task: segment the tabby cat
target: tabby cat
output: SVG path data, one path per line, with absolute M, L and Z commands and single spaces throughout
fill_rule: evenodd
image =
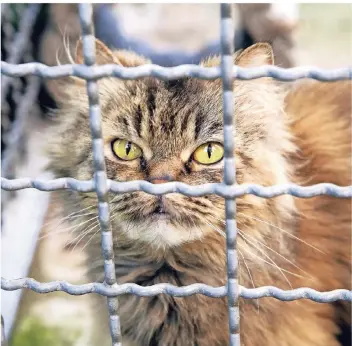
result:
M 223 129 L 221 80 L 207 81 L 186 78 L 174 81 L 161 81 L 150 77 L 132 81 L 107 78 L 98 81 L 102 120 L 107 178 L 117 181 L 145 180 L 155 184 L 177 181 L 192 185 L 221 182 L 223 173 Z M 234 81 L 237 184 L 254 183 L 266 186 L 291 182 L 306 186 L 327 181 L 339 185 L 351 185 L 351 82 L 325 83 L 310 81 L 282 85 L 269 77 L 250 81 Z M 351 200 L 323 196 L 301 199 L 286 195 L 270 199 L 247 195 L 237 198 L 239 281 L 245 287 L 272 285 L 285 289 L 307 287 L 322 291 L 350 287 Z M 145 286 L 166 282 L 179 286 L 201 282 L 215 287 L 226 284 L 225 227 L 224 199 L 215 195 L 189 197 L 173 193 L 162 196 L 149 195 L 143 192 L 133 192 L 120 195 L 110 194 L 111 224 L 114 241 L 116 272 L 119 284 L 130 282 Z M 184 298 L 165 295 L 143 298 L 125 294 L 119 298 L 123 346 L 224 346 L 229 344 L 227 298 L 213 299 L 200 294 Z M 332 304 L 321 304 L 306 300 L 283 302 L 270 297 L 257 300 L 240 300 L 242 344 L 248 346 L 276 345 L 285 346 L 339 345 L 338 319 L 349 316 L 349 303 L 339 308 Z M 91 179 L 93 174 L 93 159 L 85 81 L 72 78 L 61 82 L 61 89 L 66 95 L 59 100 L 57 132 L 50 144 L 51 168 L 58 178 L 68 176 L 83 180 Z M 97 199 L 95 193 L 84 194 L 72 191 L 62 191 L 61 196 L 65 202 L 67 215 L 83 215 L 79 220 L 87 220 L 78 230 L 91 237 L 84 247 L 88 254 L 91 279 L 103 281 L 104 276 L 99 233 L 97 229 Z M 258 43 L 234 56 L 234 63 L 245 68 L 274 64 L 271 45 Z M 113 52 L 97 39 L 97 64 L 112 63 L 128 67 L 150 63 L 146 59 L 126 51 Z M 221 58 L 215 57 L 202 62 L 202 67 L 218 66 Z M 77 63 L 82 63 L 82 50 L 79 42 L 75 58 Z M 98 324 L 101 334 L 110 335 L 100 319 Z

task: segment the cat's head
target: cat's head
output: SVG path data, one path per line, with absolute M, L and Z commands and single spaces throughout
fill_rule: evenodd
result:
M 222 87 L 221 80 L 207 81 L 187 78 L 175 81 L 163 81 L 152 78 L 144 78 L 133 81 L 125 81 L 114 78 L 106 78 L 98 81 L 105 157 L 108 178 L 117 181 L 145 180 L 156 184 L 171 181 L 177 181 L 192 185 L 221 182 L 223 174 L 223 140 Z M 289 171 L 285 157 L 292 149 L 283 108 L 283 92 L 280 86 L 271 79 L 266 78 L 249 81 L 234 81 L 235 131 L 237 183 L 254 183 L 268 185 L 287 183 L 289 179 Z M 164 247 L 173 246 L 204 237 L 210 232 L 223 232 L 225 216 L 224 199 L 215 195 L 189 197 L 174 193 L 158 197 L 142 192 L 135 192 L 110 196 L 112 225 L 114 232 L 121 232 L 129 239 Z M 89 119 L 88 99 L 86 93 L 86 82 L 72 78 L 62 87 L 64 97 L 60 99 L 61 105 L 57 115 L 59 124 L 57 133 L 50 146 L 51 166 L 57 177 L 67 176 L 85 180 L 93 177 L 93 158 Z M 238 221 L 239 228 L 247 228 L 256 223 L 253 217 L 269 213 L 266 219 L 286 217 L 292 208 L 292 199 L 288 195 L 271 201 L 248 195 L 237 199 Z M 272 48 L 267 44 L 257 44 L 234 56 L 234 63 L 243 67 L 254 67 L 273 64 Z M 130 52 L 112 52 L 102 43 L 96 40 L 97 64 L 113 63 L 128 67 L 145 64 L 150 62 Z M 88 195 L 73 194 L 81 209 L 97 202 L 93 193 Z M 202 65 L 207 67 L 220 65 L 220 58 L 216 57 L 204 61 Z M 76 58 L 77 63 L 82 63 L 81 48 L 79 43 Z

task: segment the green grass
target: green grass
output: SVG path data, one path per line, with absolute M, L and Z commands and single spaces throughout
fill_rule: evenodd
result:
M 49 326 L 44 324 L 41 320 L 37 318 L 32 317 L 26 319 L 16 330 L 9 345 L 14 346 L 73 346 L 80 335 L 79 331 L 74 331 L 70 329 Z

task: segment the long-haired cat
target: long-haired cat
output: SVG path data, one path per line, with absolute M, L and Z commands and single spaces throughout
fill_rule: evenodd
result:
M 106 165 L 108 178 L 117 181 L 145 180 L 157 184 L 176 180 L 191 185 L 221 182 L 223 173 L 223 133 L 221 80 L 206 81 L 187 78 L 175 81 L 161 81 L 150 77 L 128 82 L 110 77 L 98 81 L 99 89 Z M 306 81 L 287 86 L 268 78 L 249 81 L 234 81 L 237 184 L 254 183 L 266 186 L 291 182 L 306 185 L 328 182 L 343 185 L 351 185 L 351 82 L 326 83 Z M 239 281 L 245 287 L 272 285 L 285 289 L 307 286 L 322 291 L 350 287 L 351 200 L 325 196 L 301 199 L 286 195 L 270 199 L 247 195 L 237 198 Z M 145 286 L 166 282 L 180 287 L 198 282 L 218 287 L 226 284 L 225 227 L 224 199 L 215 195 L 189 197 L 173 193 L 157 197 L 140 191 L 118 195 L 110 194 L 111 225 L 114 241 L 116 272 L 119 284 L 130 282 Z M 195 295 L 185 298 L 162 295 L 143 298 L 126 294 L 119 299 L 123 346 L 226 346 L 229 342 L 227 298 L 210 298 L 203 295 Z M 323 345 L 338 346 L 340 309 L 332 304 L 321 304 L 307 300 L 283 302 L 270 297 L 257 300 L 240 300 L 242 344 L 248 346 L 276 345 L 285 346 Z M 50 145 L 51 167 L 58 178 L 67 176 L 85 180 L 93 177 L 93 159 L 85 82 L 71 77 L 61 88 L 67 95 L 60 100 L 61 105 L 57 115 L 58 129 Z M 91 229 L 97 225 L 97 199 L 95 193 L 84 194 L 72 191 L 62 191 L 67 215 L 84 214 L 80 220 L 88 220 L 78 230 L 92 236 L 87 247 L 91 280 L 103 280 L 103 262 L 100 245 L 100 235 Z M 234 63 L 245 68 L 273 64 L 272 50 L 268 44 L 257 44 L 234 56 Z M 128 67 L 150 63 L 142 57 L 123 51 L 111 52 L 103 43 L 96 41 L 97 64 L 113 63 Z M 220 65 L 220 57 L 204 60 L 203 67 Z M 75 57 L 78 64 L 83 62 L 80 43 Z M 101 321 L 97 326 L 109 336 Z

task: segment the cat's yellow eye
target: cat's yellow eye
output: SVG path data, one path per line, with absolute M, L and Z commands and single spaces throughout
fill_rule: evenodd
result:
M 223 158 L 224 154 L 224 149 L 222 145 L 218 143 L 214 142 L 210 142 L 202 145 L 198 147 L 195 151 L 193 155 L 194 160 L 201 164 L 206 165 L 214 164 L 218 162 Z
M 135 144 L 129 141 L 121 139 L 116 139 L 116 140 L 112 142 L 112 149 L 114 153 L 118 158 L 122 160 L 129 161 L 134 160 L 142 156 L 142 150 Z

